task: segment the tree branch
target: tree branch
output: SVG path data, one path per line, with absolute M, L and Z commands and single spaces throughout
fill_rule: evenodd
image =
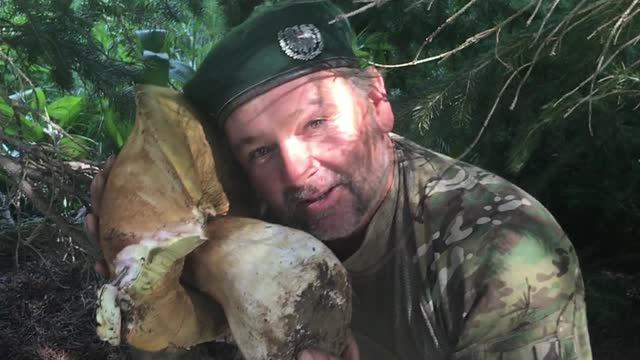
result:
M 413 61 L 417 61 L 423 50 L 426 45 L 430 44 L 433 40 L 443 29 L 454 21 L 468 9 L 478 1 L 476 0 L 470 0 L 467 4 L 455 13 L 450 17 L 436 29 L 433 33 L 426 37 L 424 41 L 418 50 Z
M 437 55 L 422 59 L 398 64 L 382 64 L 369 61 L 369 64 L 381 68 L 399 68 L 411 66 L 448 58 L 456 53 L 461 51 L 468 47 L 493 34 L 523 14 L 535 4 L 534 0 L 514 14 L 496 26 L 478 33 L 468 38 L 460 45 L 453 49 Z
M 374 7 L 379 6 L 384 2 L 387 2 L 384 0 L 383 1 L 377 0 L 373 0 L 368 4 L 363 6 L 355 10 L 345 14 L 341 15 L 338 16 L 329 22 L 329 24 L 333 24 L 339 21 L 345 20 L 356 15 L 364 12 L 369 9 Z M 356 2 L 365 2 L 363 1 L 353 1 Z
M 470 153 L 473 148 L 477 145 L 488 125 L 505 91 L 508 87 L 517 74 L 526 67 L 531 66 L 533 63 L 528 63 L 521 66 L 511 74 L 501 89 L 496 99 L 481 128 L 473 142 L 467 148 L 457 159 L 462 159 Z
M 68 223 L 64 218 L 51 210 L 51 206 L 46 203 L 42 198 L 42 194 L 35 190 L 33 185 L 28 179 L 23 167 L 15 161 L 6 157 L 0 157 L 0 165 L 8 174 L 18 186 L 20 190 L 33 204 L 38 211 L 49 219 L 63 231 L 67 235 L 71 237 L 76 243 L 81 244 L 93 257 L 97 256 L 97 252 L 94 244 L 88 240 L 84 232 Z

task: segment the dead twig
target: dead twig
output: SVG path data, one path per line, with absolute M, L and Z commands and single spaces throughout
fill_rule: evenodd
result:
M 466 39 L 464 42 L 453 49 L 437 55 L 421 59 L 403 63 L 395 64 L 382 64 L 369 61 L 370 65 L 382 68 L 401 68 L 445 59 L 488 37 L 495 33 L 500 29 L 519 17 L 531 8 L 536 3 L 532 1 L 527 5 L 499 24 L 492 28 L 480 32 Z
M 637 6 L 639 2 L 640 1 L 636 0 L 631 5 L 622 15 L 616 25 L 617 29 L 616 34 L 614 38 L 613 43 L 615 46 L 618 42 L 618 39 L 621 32 L 625 25 L 629 23 L 630 21 L 640 10 L 637 10 L 632 13 L 631 14 L 631 10 Z
M 531 66 L 531 63 L 528 63 L 521 66 L 511 74 L 505 83 L 502 87 L 497 97 L 480 130 L 476 136 L 474 140 L 467 148 L 457 159 L 462 159 L 467 156 L 480 140 L 484 132 L 489 124 L 492 117 L 504 93 L 516 75 L 526 67 Z
M 15 227 L 16 224 L 11 214 L 9 205 L 9 201 L 7 200 L 7 196 L 0 191 L 0 214 L 2 217 L 10 226 Z
M 584 86 L 588 83 L 594 80 L 600 73 L 594 72 L 577 86 L 573 89 L 565 94 L 553 104 L 553 107 L 557 107 L 561 103 L 569 97 L 577 92 Z M 621 46 L 602 64 L 601 71 L 605 69 L 613 60 L 621 52 L 630 46 L 635 44 L 640 41 L 640 35 L 639 35 L 631 39 Z M 626 68 L 628 69 L 635 65 L 640 64 L 640 61 L 637 61 L 632 64 L 633 65 Z
M 537 62 L 541 53 L 544 48 L 550 41 L 557 32 L 569 21 L 576 15 L 581 6 L 585 4 L 587 0 L 583 0 L 563 19 L 539 45 L 528 69 L 527 72 L 519 84 L 510 107 L 511 110 L 515 109 L 515 107 L 519 98 L 519 95 L 524 84 L 527 81 L 531 74 L 535 65 Z M 535 41 L 539 38 L 540 33 L 539 31 Z M 540 29 L 540 32 L 542 29 L 543 23 Z
M 542 0 L 539 0 L 533 12 L 530 17 L 527 21 L 527 26 L 529 26 L 530 25 L 537 14 L 541 6 L 542 2 Z
M 468 3 L 450 17 L 443 23 L 432 33 L 426 37 L 424 41 L 418 50 L 415 56 L 413 61 L 417 61 L 419 58 L 424 48 L 433 41 L 433 40 L 445 27 L 449 25 L 465 12 L 473 5 L 478 1 L 476 0 L 470 0 Z
M 610 33 L 606 41 L 600 56 L 599 56 L 596 69 L 591 79 L 590 85 L 588 105 L 589 106 L 588 119 L 588 127 L 590 135 L 594 137 L 592 125 L 592 110 L 593 104 L 590 96 L 595 93 L 594 90 L 597 77 L 602 72 L 604 59 L 612 43 L 615 45 L 614 39 L 617 37 L 618 30 L 626 20 L 631 12 L 640 1 L 640 0 L 634 0 L 631 4 L 619 18 Z
M 83 231 L 70 224 L 62 216 L 51 210 L 51 204 L 48 204 L 42 199 L 43 195 L 35 189 L 33 184 L 28 175 L 27 166 L 22 165 L 8 157 L 2 156 L 0 159 L 0 166 L 10 176 L 17 185 L 21 193 L 29 199 L 38 211 L 49 219 L 62 231 L 69 236 L 75 241 L 90 251 L 91 255 L 96 256 L 95 247 L 86 237 Z M 19 232 L 19 244 L 23 242 Z
M 498 49 L 499 49 L 500 37 L 501 28 L 496 33 L 496 44 L 494 48 L 494 52 L 496 60 L 497 60 L 504 66 L 511 71 L 514 69 L 512 65 L 506 62 L 500 57 Z
M 378 2 L 376 1 L 372 1 L 372 2 L 357 9 L 348 13 L 340 15 L 333 19 L 334 20 L 329 21 L 329 24 L 333 24 L 339 21 L 342 21 L 361 13 L 362 13 L 373 7 L 379 6 Z
M 554 0 L 554 1 L 549 11 L 546 15 L 533 41 L 532 45 L 536 43 L 541 35 L 548 20 L 551 16 L 558 4 L 559 4 L 560 0 Z

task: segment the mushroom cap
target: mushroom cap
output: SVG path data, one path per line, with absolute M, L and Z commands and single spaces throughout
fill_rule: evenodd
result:
M 109 291 L 101 290 L 97 315 L 99 336 L 113 343 L 118 343 L 122 337 L 130 344 L 143 350 L 154 351 L 177 347 L 187 347 L 223 336 L 229 330 L 221 306 L 208 296 L 195 290 L 185 289 L 180 280 L 186 255 L 206 241 L 206 222 L 209 217 L 228 213 L 230 208 L 229 200 L 218 178 L 211 147 L 196 113 L 179 93 L 167 88 L 149 85 L 138 85 L 136 89 L 136 117 L 133 129 L 115 162 L 106 183 L 100 210 L 99 243 L 112 275 Z
M 171 89 L 148 85 L 139 85 L 136 89 L 136 120 L 129 138 L 117 157 L 105 187 L 100 215 L 100 244 L 107 262 L 111 265 L 120 251 L 129 245 L 139 243 L 143 238 L 162 239 L 174 237 L 176 233 L 201 234 L 206 216 L 224 214 L 229 211 L 229 200 L 219 180 L 211 148 L 203 128 L 194 111 L 181 95 Z

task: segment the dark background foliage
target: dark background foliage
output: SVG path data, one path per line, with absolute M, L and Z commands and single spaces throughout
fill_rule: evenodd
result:
M 640 125 L 638 117 L 640 106 L 640 4 L 634 0 L 503 0 L 497 1 L 425 0 L 392 0 L 349 18 L 357 35 L 354 45 L 363 61 L 387 65 L 410 63 L 396 67 L 381 66 L 397 117 L 395 131 L 439 152 L 471 162 L 507 178 L 535 196 L 553 212 L 576 246 L 586 277 L 589 314 L 595 358 L 637 358 L 640 354 L 637 332 L 640 298 L 638 266 L 640 259 Z M 0 3 L 0 221 L 0 292 L 19 291 L 21 297 L 0 297 L 5 313 L 0 319 L 0 329 L 18 329 L 25 336 L 0 339 L 0 358 L 51 358 L 50 351 L 80 356 L 99 345 L 92 336 L 91 293 L 100 282 L 91 269 L 96 248 L 84 239 L 80 221 L 89 207 L 87 186 L 104 159 L 123 145 L 134 119 L 133 85 L 140 82 L 155 82 L 179 89 L 214 43 L 232 27 L 241 22 L 261 0 L 176 1 L 122 0 L 10 0 Z M 68 310 L 86 320 L 86 339 L 73 346 L 61 339 L 78 336 L 79 330 L 56 333 L 37 319 L 45 315 L 68 319 Z M 349 12 L 367 4 L 341 0 L 336 2 Z M 120 358 L 121 352 L 103 346 L 99 357 Z M 45 296 L 70 299 L 66 309 Z M 452 51 L 434 61 L 419 60 Z M 47 274 L 54 280 L 43 288 Z

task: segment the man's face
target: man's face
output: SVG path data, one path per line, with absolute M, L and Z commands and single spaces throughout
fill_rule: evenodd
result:
M 225 131 L 235 155 L 246 171 L 253 185 L 282 223 L 309 232 L 321 240 L 328 241 L 347 237 L 364 228 L 387 192 L 390 181 L 393 151 L 388 135 L 393 123 L 391 109 L 384 95 L 384 86 L 380 77 L 374 80 L 374 89 L 367 94 L 356 89 L 349 81 L 330 72 L 318 72 L 283 84 L 249 101 L 233 112 L 226 122 Z

